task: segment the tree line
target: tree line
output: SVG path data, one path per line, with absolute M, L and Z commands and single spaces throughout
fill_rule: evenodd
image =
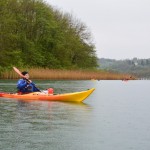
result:
M 13 66 L 24 67 L 32 67 L 55 68 L 64 69 L 77 68 L 93 68 L 97 67 L 97 57 L 95 53 L 95 45 L 93 44 L 91 34 L 88 29 L 87 26 L 78 19 L 72 16 L 71 14 L 62 12 L 41 0 L 1 0 L 0 3 L 0 41 L 0 69 L 4 68 L 8 68 Z
M 101 69 L 104 69 L 109 70 L 117 72 L 124 73 L 132 74 L 140 78 L 150 78 L 150 58 L 148 59 L 140 59 L 136 58 L 130 59 L 121 60 L 109 59 L 102 58 L 98 61 Z

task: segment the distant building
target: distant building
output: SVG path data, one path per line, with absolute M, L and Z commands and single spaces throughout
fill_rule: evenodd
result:
M 134 62 L 134 65 L 137 66 L 138 66 L 138 62 Z

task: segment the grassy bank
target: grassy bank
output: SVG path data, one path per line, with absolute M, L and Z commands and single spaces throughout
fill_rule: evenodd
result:
M 27 70 L 29 72 L 31 80 L 32 79 L 43 79 L 60 80 L 93 80 L 91 79 L 98 80 L 131 80 L 136 78 L 132 77 L 131 79 L 131 75 L 126 74 L 112 73 L 104 71 L 96 71 L 78 70 L 66 70 L 50 69 L 36 68 L 33 68 L 29 69 L 21 69 L 23 72 L 23 70 Z M 6 71 L 2 73 L 0 78 L 3 79 L 16 79 L 20 78 L 18 74 L 12 69 L 11 71 Z

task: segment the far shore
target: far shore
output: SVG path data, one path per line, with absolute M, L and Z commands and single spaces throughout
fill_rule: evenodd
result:
M 32 79 L 45 79 L 58 80 L 134 80 L 137 78 L 133 76 L 128 74 L 123 74 L 111 72 L 109 72 L 101 70 L 96 70 L 92 71 L 86 70 L 68 70 L 52 69 L 34 68 L 30 68 L 32 69 L 20 69 L 23 70 L 27 70 L 29 72 L 31 80 Z M 9 71 L 6 71 L 2 73 L 1 74 L 0 79 L 16 79 L 20 78 L 18 74 L 13 70 Z

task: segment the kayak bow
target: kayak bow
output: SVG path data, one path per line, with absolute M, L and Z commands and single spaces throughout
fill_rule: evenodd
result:
M 12 94 L 10 93 L 0 93 L 0 97 L 9 98 L 21 100 L 35 100 L 50 101 L 59 101 L 74 102 L 81 102 L 87 98 L 95 89 L 96 88 L 93 88 L 89 89 L 85 91 L 71 93 L 59 94 L 48 94 L 40 92 L 35 92 L 27 94 L 23 94 L 21 95 L 17 93 Z

